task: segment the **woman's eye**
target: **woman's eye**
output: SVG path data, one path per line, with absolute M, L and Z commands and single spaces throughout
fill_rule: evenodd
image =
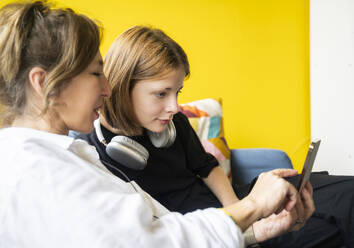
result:
M 97 72 L 93 72 L 92 75 L 99 77 L 102 75 L 101 73 Z

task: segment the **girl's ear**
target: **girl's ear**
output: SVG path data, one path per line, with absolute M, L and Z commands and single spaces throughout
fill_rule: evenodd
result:
M 40 67 L 34 67 L 30 70 L 29 75 L 29 80 L 30 84 L 36 93 L 40 96 L 44 95 L 43 94 L 42 89 L 46 74 L 46 71 Z

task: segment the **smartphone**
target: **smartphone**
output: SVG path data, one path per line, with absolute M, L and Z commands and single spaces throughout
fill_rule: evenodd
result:
M 300 193 L 302 189 L 304 187 L 306 183 L 309 179 L 312 171 L 313 166 L 321 140 L 320 139 L 316 139 L 311 142 L 305 161 L 300 178 L 298 182 L 297 188 Z

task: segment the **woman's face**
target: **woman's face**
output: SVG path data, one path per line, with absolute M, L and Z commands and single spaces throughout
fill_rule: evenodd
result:
M 178 94 L 182 88 L 185 75 L 183 68 L 172 71 L 162 78 L 156 79 L 138 81 L 133 88 L 131 93 L 133 109 L 138 121 L 141 126 L 153 132 L 162 132 L 167 126 L 172 119 L 173 115 L 177 113 L 178 109 L 177 98 Z
M 65 131 L 73 130 L 85 133 L 91 132 L 93 129 L 93 121 L 99 117 L 99 110 L 103 104 L 103 99 L 110 96 L 111 92 L 111 89 L 103 73 L 103 64 L 101 54 L 98 52 L 94 59 L 84 71 L 73 78 L 65 89 L 61 91 L 58 101 L 59 104 L 56 111 L 60 118 L 63 122 Z

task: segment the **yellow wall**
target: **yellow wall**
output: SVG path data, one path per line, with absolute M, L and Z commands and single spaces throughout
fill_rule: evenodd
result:
M 184 102 L 208 97 L 223 98 L 225 122 L 225 135 L 231 148 L 258 147 L 269 147 L 283 149 L 289 154 L 296 168 L 301 168 L 306 154 L 306 146 L 309 142 L 310 133 L 309 88 L 309 0 L 182 0 L 178 1 L 140 0 L 119 1 L 115 0 L 58 0 L 59 5 L 71 7 L 101 21 L 105 29 L 105 36 L 102 48 L 103 55 L 115 37 L 129 27 L 138 24 L 148 24 L 162 29 L 180 43 L 187 53 L 191 64 L 191 78 L 185 82 L 185 87 L 179 101 Z

